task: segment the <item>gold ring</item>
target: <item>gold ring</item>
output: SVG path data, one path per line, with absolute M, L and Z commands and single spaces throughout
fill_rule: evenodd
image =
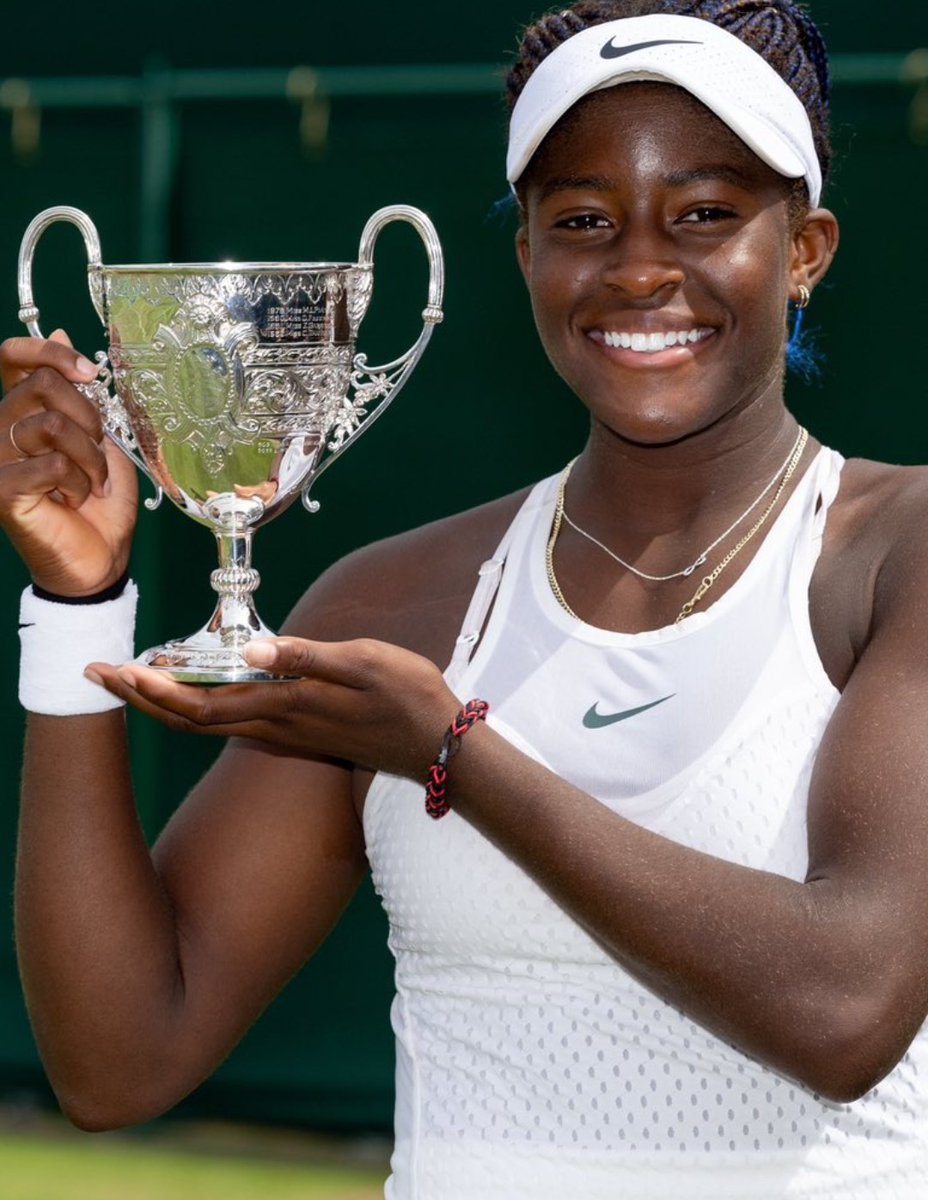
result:
M 20 419 L 13 422 L 8 431 L 9 438 L 14 450 L 18 456 L 18 461 L 24 461 L 28 456 L 17 443 L 14 434 L 14 430 Z

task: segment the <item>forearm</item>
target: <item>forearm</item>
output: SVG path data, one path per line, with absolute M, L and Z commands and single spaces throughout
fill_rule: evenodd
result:
M 120 1080 L 143 1079 L 171 1043 L 171 1029 L 184 1000 L 172 911 L 155 872 L 136 814 L 130 779 L 122 710 L 67 718 L 30 715 L 25 753 L 16 886 L 16 933 L 21 973 L 29 1012 L 49 1075 L 64 1108 L 80 1123 L 83 1104 L 102 1104 L 102 1090 L 120 1091 Z
M 832 1096 L 845 1096 L 879 1077 L 902 1051 L 919 1023 L 919 1013 L 896 1003 L 890 1031 L 878 1030 L 880 1005 L 891 1000 L 873 995 L 873 986 L 890 986 L 874 958 L 895 945 L 893 929 L 875 926 L 881 906 L 851 901 L 847 891 L 826 878 L 808 884 L 718 859 L 673 842 L 624 819 L 522 755 L 491 730 L 481 727 L 468 734 L 452 771 L 451 805 L 521 866 L 624 967 L 668 1001 L 748 1053 Z M 870 1021 L 874 1024 L 873 1037 L 860 1037 Z

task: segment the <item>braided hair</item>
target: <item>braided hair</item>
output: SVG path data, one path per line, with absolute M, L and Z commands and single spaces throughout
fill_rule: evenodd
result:
M 832 155 L 829 132 L 830 79 L 826 49 L 819 30 L 805 10 L 793 0 L 578 0 L 568 8 L 547 14 L 525 30 L 516 59 L 506 76 L 507 99 L 511 110 L 532 73 L 548 55 L 571 36 L 593 26 L 618 19 L 656 14 L 688 16 L 704 19 L 738 37 L 760 55 L 786 81 L 804 105 L 809 118 L 824 180 L 828 173 Z M 808 197 L 802 180 L 798 186 Z

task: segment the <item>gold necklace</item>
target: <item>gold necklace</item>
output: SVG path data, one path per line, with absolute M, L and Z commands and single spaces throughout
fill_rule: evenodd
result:
M 808 431 L 801 426 L 776 491 L 762 514 L 753 525 L 710 573 L 703 578 L 691 599 L 685 604 L 675 620 L 675 624 L 679 623 L 691 614 L 724 570 L 763 526 L 777 505 L 788 483 L 799 464 L 808 440 Z M 573 464 L 573 460 L 563 471 L 559 484 L 556 506 L 546 549 L 546 571 L 549 585 L 556 599 L 563 609 L 576 619 L 580 619 L 566 601 L 555 574 L 553 560 L 554 549 L 565 515 L 564 511 L 566 486 Z M 770 489 L 771 483 L 765 490 L 762 496 Z
M 751 514 L 760 504 L 782 476 L 788 465 L 797 447 L 799 434 L 785 459 L 762 490 L 752 501 L 747 508 L 686 567 L 668 574 L 656 575 L 644 571 L 623 559 L 611 549 L 573 521 L 566 509 L 566 504 L 562 511 L 562 518 L 573 529 L 604 552 L 626 570 L 649 582 L 664 582 L 679 578 L 691 576 L 698 567 L 705 565 L 710 554 L 730 536 Z M 568 478 L 572 464 L 567 469 Z

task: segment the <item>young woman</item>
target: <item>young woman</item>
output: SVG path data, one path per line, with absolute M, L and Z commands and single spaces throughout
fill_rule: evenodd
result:
M 928 832 L 925 668 L 918 608 L 928 582 L 925 472 L 843 460 L 800 430 L 782 401 L 789 310 L 806 304 L 837 249 L 837 222 L 819 203 L 827 162 L 827 67 L 818 31 L 790 0 L 584 0 L 528 29 L 514 70 L 509 175 L 523 212 L 516 248 L 550 361 L 591 412 L 590 439 L 575 464 L 531 490 L 367 549 L 338 564 L 307 592 L 283 638 L 251 647 L 249 659 L 300 676 L 293 684 L 191 690 L 104 653 L 132 600 L 122 587 L 134 514 L 134 478 L 73 386 L 93 371 L 63 340 L 7 342 L 1 356 L 7 394 L 0 411 L 0 517 L 36 581 L 24 600 L 23 696 L 30 709 L 18 889 L 18 937 L 29 1008 L 60 1103 L 80 1126 L 100 1128 L 143 1120 L 168 1107 L 209 1073 L 333 925 L 369 862 L 389 914 L 397 969 L 397 1141 L 390 1197 L 450 1200 L 491 1197 L 922 1197 L 928 1180 Z M 179 729 L 234 738 L 149 854 L 135 822 L 121 714 L 123 700 Z M 66 715 L 49 711 L 44 647 L 69 700 Z M 87 677 L 63 686 L 64 663 L 95 660 Z

